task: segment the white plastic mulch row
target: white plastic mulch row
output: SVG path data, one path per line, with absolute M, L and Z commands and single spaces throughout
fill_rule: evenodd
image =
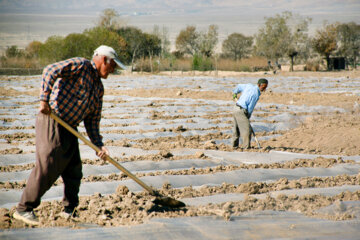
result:
M 335 176 L 343 174 L 356 175 L 360 169 L 360 165 L 356 164 L 343 164 L 328 168 L 306 168 L 284 169 L 243 169 L 232 171 L 209 174 L 197 175 L 168 175 L 150 176 L 142 177 L 143 181 L 156 188 L 161 188 L 164 183 L 168 182 L 175 188 L 180 188 L 188 186 L 199 187 L 205 185 L 220 185 L 224 182 L 228 183 L 237 184 L 249 182 L 268 181 L 275 181 L 281 178 L 296 179 L 303 177 L 309 177 L 318 176 L 322 177 L 331 176 Z M 127 162 L 121 164 L 132 172 L 153 172 L 167 170 L 175 170 L 188 169 L 192 167 L 197 168 L 204 168 L 212 166 L 246 163 L 268 163 L 289 161 L 299 158 L 313 158 L 317 155 L 293 154 L 276 152 L 270 153 L 255 153 L 225 152 L 210 150 L 206 150 L 204 153 L 209 156 L 212 160 L 193 159 L 166 161 L 155 162 L 151 161 Z M 132 191 L 142 191 L 143 189 L 132 180 L 127 180 L 123 181 L 103 182 L 86 182 L 81 185 L 80 195 L 91 195 L 95 192 L 106 194 L 114 193 L 118 185 L 125 185 Z M 105 175 L 113 173 L 119 173 L 121 172 L 111 165 L 99 166 L 92 166 L 84 165 L 84 176 L 91 175 Z M 15 205 L 19 199 L 22 191 L 20 190 L 0 191 L 0 206 L 7 207 Z M 2 173 L 0 175 L 0 181 L 17 181 L 27 179 L 30 173 L 30 169 L 26 171 Z M 50 189 L 43 197 L 44 200 L 59 199 L 63 196 L 63 186 L 57 186 Z M 185 149 L 178 152 L 178 154 L 191 154 L 198 150 Z M 15 158 L 21 158 L 21 154 L 7 156 L 11 162 L 10 157 Z M 358 156 L 347 158 L 359 161 Z M 132 152 L 128 148 L 128 154 L 135 153 L 136 155 L 136 150 Z M 118 154 L 127 148 L 120 148 Z M 88 151 L 88 155 L 94 154 L 93 151 Z M 26 154 L 30 161 L 30 155 L 35 156 L 32 154 Z M 117 151 L 113 147 L 114 153 Z M 333 156 L 323 156 L 326 157 L 335 157 Z
M 141 225 L 111 228 L 101 228 L 92 224 L 82 224 L 83 229 L 54 228 L 40 229 L 27 229 L 0 231 L 0 239 L 160 239 L 315 239 L 358 239 L 360 226 L 360 202 L 342 202 L 341 208 L 335 204 L 318 210 L 322 214 L 351 213 L 358 218 L 345 221 L 332 221 L 306 217 L 300 213 L 271 211 L 247 212 L 240 216 L 231 216 L 230 221 L 226 221 L 221 217 L 202 217 L 163 219 L 153 219 Z M 101 127 L 105 141 L 110 140 L 150 138 L 199 135 L 216 132 L 211 127 L 227 128 L 224 133 L 231 133 L 231 117 L 222 117 L 216 118 L 216 114 L 228 114 L 232 112 L 233 101 L 157 98 L 149 98 L 109 95 L 105 93 L 103 115 Z M 251 152 L 227 152 L 212 150 L 189 149 L 171 150 L 174 155 L 192 155 L 201 150 L 210 160 L 189 158 L 181 160 L 174 160 L 121 162 L 122 157 L 137 155 L 158 154 L 158 150 L 147 151 L 133 148 L 109 147 L 112 156 L 120 159 L 119 163 L 134 173 L 214 167 L 218 165 L 285 162 L 300 158 L 313 159 L 320 155 L 285 153 L 273 151 L 269 153 Z M 359 164 L 341 164 L 329 168 L 257 169 L 247 169 L 199 175 L 170 175 L 148 176 L 140 178 L 146 183 L 156 188 L 161 188 L 164 183 L 170 183 L 174 188 L 212 186 L 218 186 L 225 182 L 236 185 L 242 183 L 263 181 L 272 182 L 281 178 L 296 179 L 315 176 L 319 177 L 334 176 L 345 174 L 358 175 L 360 168 Z M 201 91 L 228 91 L 230 98 L 232 89 L 239 83 L 257 83 L 257 77 L 226 78 L 214 77 L 178 77 L 156 76 L 147 77 L 113 76 L 103 82 L 106 89 L 133 89 L 176 88 L 195 89 Z M 344 112 L 341 108 L 317 106 L 299 106 L 279 104 L 264 104 L 258 103 L 252 119 L 252 124 L 255 131 L 269 131 L 286 130 L 295 127 L 309 114 L 316 112 Z M 330 92 L 356 94 L 360 93 L 360 78 L 351 79 L 344 76 L 339 78 L 297 77 L 280 77 L 271 75 L 265 76 L 270 81 L 269 90 L 286 93 L 299 92 L 323 93 Z M 0 103 L 0 118 L 1 134 L 35 133 L 33 128 L 38 106 L 37 97 L 23 94 L 19 96 L 4 98 Z M 13 140 L 14 144 L 8 144 L 4 137 L 0 142 L 0 150 L 20 147 L 26 154 L 8 154 L 0 156 L 0 166 L 29 164 L 35 161 L 35 147 Z M 91 195 L 97 192 L 104 194 L 113 194 L 119 185 L 126 185 L 132 191 L 144 191 L 141 187 L 132 180 L 86 183 L 81 184 L 80 195 Z M 280 194 L 320 194 L 326 196 L 332 196 L 345 191 L 360 191 L 359 185 L 335 187 L 296 189 L 269 192 L 268 195 L 275 197 Z M 0 87 L 22 91 L 26 91 L 39 88 L 41 80 L 40 76 L 28 77 L 13 77 L 9 80 L 0 80 Z M 181 199 L 188 205 L 200 206 L 210 203 L 219 203 L 243 200 L 244 195 L 234 193 L 195 198 Z M 18 203 L 23 190 L 0 190 L 0 207 L 10 208 Z M 96 175 L 106 175 L 120 172 L 111 165 L 97 166 L 83 164 L 83 176 Z M 0 172 L 0 181 L 13 181 L 26 180 L 31 170 L 15 172 Z M 43 201 L 61 199 L 63 195 L 63 186 L 54 186 L 43 196 Z M 83 159 L 96 159 L 94 151 L 81 143 L 81 155 Z M 166 116 L 183 116 L 177 119 L 151 119 L 154 113 Z M 181 126 L 187 130 L 183 132 L 172 132 L 168 130 Z M 360 156 L 349 156 L 341 158 L 360 162 Z M 230 139 L 215 140 L 219 143 L 230 144 Z M 121 134 L 116 131 L 137 131 L 133 134 Z M 268 194 L 251 195 L 258 198 L 265 198 Z M 274 116 L 257 117 L 269 112 Z M 204 115 L 214 115 L 214 119 L 205 118 Z M 337 158 L 337 156 L 321 156 L 328 158 Z M 14 127 L 26 127 L 26 129 L 14 129 Z M 84 133 L 83 125 L 78 129 Z M 213 122 L 221 119 L 220 123 Z M 165 127 L 165 131 L 158 130 Z

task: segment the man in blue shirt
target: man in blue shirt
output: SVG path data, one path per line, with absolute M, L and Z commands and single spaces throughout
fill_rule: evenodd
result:
M 239 84 L 233 91 L 233 99 L 237 99 L 237 94 L 241 93 L 240 99 L 239 97 L 234 108 L 233 117 L 234 115 L 234 124 L 233 143 L 233 147 L 237 148 L 239 144 L 239 138 L 241 134 L 243 143 L 242 147 L 245 149 L 250 149 L 251 132 L 251 128 L 249 120 L 251 116 L 255 106 L 260 97 L 261 93 L 265 91 L 268 85 L 268 80 L 262 78 L 258 80 L 258 85 L 248 84 Z

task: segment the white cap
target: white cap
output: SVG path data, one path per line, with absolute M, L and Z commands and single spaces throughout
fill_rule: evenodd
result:
M 94 56 L 98 56 L 97 55 L 101 56 L 105 56 L 109 58 L 114 60 L 116 64 L 122 68 L 122 69 L 126 70 L 126 66 L 123 64 L 121 62 L 118 58 L 118 56 L 114 49 L 111 47 L 103 45 L 99 46 L 94 52 Z

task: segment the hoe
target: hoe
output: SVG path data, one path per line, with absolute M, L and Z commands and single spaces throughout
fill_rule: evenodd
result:
M 169 197 L 163 196 L 159 193 L 147 185 L 137 177 L 130 172 L 125 168 L 118 163 L 109 156 L 107 156 L 106 159 L 108 161 L 132 179 L 142 187 L 149 192 L 149 194 L 156 197 L 154 201 L 152 201 L 156 204 L 169 207 L 171 208 L 175 208 L 184 207 L 185 205 L 184 203 L 175 199 Z M 60 118 L 55 114 L 50 112 L 50 116 L 57 122 L 73 134 L 78 138 L 82 140 L 83 142 L 94 150 L 98 153 L 100 150 L 98 147 L 85 138 L 85 137 L 75 130 L 68 124 Z

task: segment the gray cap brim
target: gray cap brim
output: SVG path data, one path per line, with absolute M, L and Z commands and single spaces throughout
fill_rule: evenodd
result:
M 120 60 L 116 58 L 113 59 L 118 66 L 125 70 L 128 68 L 123 64 L 122 64 Z

